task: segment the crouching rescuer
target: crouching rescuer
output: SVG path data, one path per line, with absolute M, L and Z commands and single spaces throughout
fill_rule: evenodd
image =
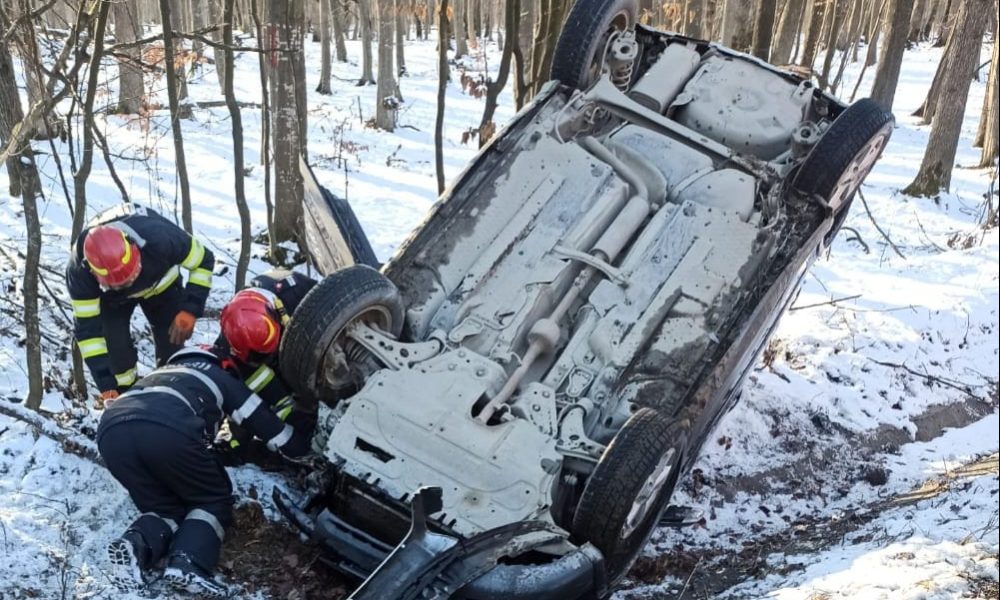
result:
M 110 472 L 127 490 L 141 514 L 120 537 L 108 545 L 112 582 L 123 591 L 140 590 L 149 571 L 156 568 L 165 560 L 163 578 L 177 590 L 212 597 L 226 597 L 228 589 L 213 578 L 225 532 L 233 517 L 232 485 L 223 465 L 209 447 L 225 416 L 266 442 L 268 448 L 294 458 L 308 452 L 309 436 L 285 423 L 234 374 L 226 370 L 217 354 L 200 348 L 183 349 L 125 393 L 104 412 L 97 433 L 98 448 Z
M 66 273 L 67 285 L 72 302 L 77 343 L 104 401 L 114 399 L 136 382 L 137 352 L 130 333 L 130 320 L 136 306 L 140 306 L 152 327 L 157 365 L 176 352 L 192 334 L 196 319 L 201 316 L 212 282 L 214 255 L 203 244 L 154 211 L 137 205 L 125 204 L 106 211 L 91 221 L 76 240 Z M 188 270 L 187 285 L 181 286 L 180 269 Z
M 278 352 L 282 335 L 299 303 L 316 284 L 316 280 L 300 273 L 286 270 L 273 270 L 255 277 L 247 288 L 238 292 L 224 308 L 220 316 L 221 332 L 215 344 L 216 351 L 228 357 L 229 362 L 249 387 L 263 399 L 281 419 L 300 429 L 311 431 L 315 424 L 315 411 L 302 408 L 294 401 L 290 387 L 282 378 L 278 370 Z M 230 422 L 229 427 L 231 456 L 239 460 L 253 460 L 254 450 L 249 443 L 252 439 L 246 430 Z

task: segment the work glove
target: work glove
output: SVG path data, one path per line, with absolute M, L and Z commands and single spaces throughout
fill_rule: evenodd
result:
M 109 407 L 119 396 L 119 392 L 113 389 L 101 392 L 96 402 L 95 401 L 96 408 L 101 409 Z
M 180 345 L 187 341 L 192 335 L 196 319 L 194 315 L 189 312 L 181 310 L 175 317 L 169 329 L 169 341 L 175 345 Z

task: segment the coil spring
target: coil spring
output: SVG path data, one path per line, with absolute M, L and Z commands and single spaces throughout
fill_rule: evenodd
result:
M 625 92 L 631 80 L 634 68 L 634 61 L 630 60 L 614 60 L 612 66 L 610 74 L 611 81 L 621 92 Z

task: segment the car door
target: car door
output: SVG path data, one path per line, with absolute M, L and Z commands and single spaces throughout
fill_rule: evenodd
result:
M 364 264 L 379 270 L 381 266 L 353 210 L 347 201 L 337 196 L 319 184 L 310 166 L 300 157 L 299 165 L 303 180 L 303 205 L 304 235 L 307 252 L 311 263 L 321 274 L 326 275 L 355 264 Z

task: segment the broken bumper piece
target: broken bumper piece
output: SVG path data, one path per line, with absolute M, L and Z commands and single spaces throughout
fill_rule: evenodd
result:
M 606 597 L 607 586 L 603 557 L 590 543 L 546 564 L 501 564 L 502 560 L 562 539 L 564 534 L 544 523 L 535 521 L 505 525 L 466 539 L 432 532 L 427 528 L 427 516 L 442 509 L 440 488 L 423 488 L 413 497 L 411 530 L 395 548 L 352 526 L 325 509 L 315 517 L 302 510 L 282 491 L 275 488 L 273 498 L 278 508 L 299 530 L 324 547 L 328 555 L 328 562 L 340 571 L 364 580 L 348 600 L 429 600 L 455 597 L 470 600 L 595 600 Z

